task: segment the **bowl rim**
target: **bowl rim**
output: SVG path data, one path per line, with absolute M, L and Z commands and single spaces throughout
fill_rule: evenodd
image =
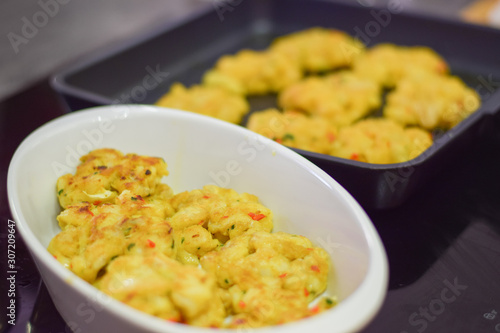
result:
M 84 299 L 89 299 L 106 308 L 116 317 L 149 331 L 191 332 L 195 333 L 214 332 L 209 328 L 202 328 L 169 322 L 134 309 L 104 294 L 62 266 L 44 247 L 29 227 L 19 205 L 20 199 L 16 194 L 15 186 L 18 175 L 17 167 L 30 148 L 30 145 L 41 140 L 44 134 L 57 128 L 64 128 L 63 124 L 86 124 L 101 117 L 111 111 L 128 116 L 139 116 L 144 113 L 157 114 L 161 117 L 171 117 L 218 126 L 225 130 L 234 131 L 243 136 L 257 136 L 281 155 L 299 165 L 339 194 L 344 205 L 348 206 L 359 223 L 369 251 L 368 266 L 365 277 L 357 288 L 347 297 L 336 305 L 332 313 L 341 318 L 346 316 L 355 308 L 358 318 L 357 322 L 338 323 L 336 332 L 355 331 L 367 325 L 379 311 L 387 293 L 388 279 L 388 261 L 384 246 L 373 223 L 358 202 L 335 180 L 324 171 L 291 149 L 240 126 L 228 123 L 211 117 L 184 111 L 156 106 L 135 104 L 123 104 L 92 107 L 57 117 L 40 126 L 25 138 L 17 148 L 10 162 L 7 179 L 7 188 L 9 207 L 17 229 L 38 267 L 38 261 L 50 270 L 61 282 L 70 283 L 75 291 Z M 283 325 L 259 328 L 259 332 L 301 332 L 309 327 L 310 321 L 316 321 L 315 327 L 324 327 L 330 317 L 327 312 L 315 316 Z M 362 296 L 368 292 L 372 297 L 368 299 Z M 223 331 L 237 332 L 233 329 L 218 329 Z

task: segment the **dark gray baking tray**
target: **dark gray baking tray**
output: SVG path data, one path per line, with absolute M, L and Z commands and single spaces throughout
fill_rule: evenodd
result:
M 203 74 L 223 54 L 234 53 L 243 48 L 263 49 L 277 36 L 315 26 L 320 26 L 341 29 L 359 38 L 369 47 L 378 43 L 387 42 L 403 45 L 424 45 L 433 48 L 447 60 L 453 74 L 458 75 L 482 97 L 482 106 L 477 112 L 446 133 L 436 133 L 435 142 L 426 152 L 415 159 L 404 163 L 385 165 L 370 164 L 294 149 L 327 172 L 348 190 L 364 207 L 385 209 L 398 206 L 434 177 L 467 157 L 469 150 L 488 134 L 500 105 L 500 30 L 453 21 L 400 12 L 400 7 L 372 7 L 318 0 L 229 0 L 216 2 L 182 22 L 167 26 L 144 37 L 103 51 L 69 67 L 54 76 L 52 80 L 52 87 L 60 93 L 72 111 L 92 106 L 116 103 L 154 103 L 176 80 L 188 85 L 199 83 Z M 249 98 L 252 110 L 258 110 L 274 105 L 273 96 Z

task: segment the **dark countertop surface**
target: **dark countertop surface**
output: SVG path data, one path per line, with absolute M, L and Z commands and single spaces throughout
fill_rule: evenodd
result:
M 500 125 L 489 126 L 490 131 L 473 143 L 473 150 L 463 151 L 462 156 L 454 168 L 443 171 L 429 184 L 417 192 L 403 205 L 394 209 L 381 211 L 367 210 L 377 229 L 387 250 L 390 268 L 390 278 L 388 294 L 381 310 L 373 321 L 363 332 L 369 333 L 458 332 L 500 332 L 500 134 Z M 7 244 L 8 222 L 11 217 L 8 205 L 6 189 L 7 170 L 12 155 L 19 144 L 31 131 L 48 121 L 67 112 L 67 107 L 50 86 L 46 75 L 0 101 L 0 262 L 0 307 L 4 313 L 0 314 L 0 332 L 50 332 L 59 333 L 71 332 L 57 312 L 21 239 L 16 237 L 16 326 L 7 323 L 8 265 Z

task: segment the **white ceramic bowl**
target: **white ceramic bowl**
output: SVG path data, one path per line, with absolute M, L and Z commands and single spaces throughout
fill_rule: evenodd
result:
M 52 237 L 60 231 L 55 217 L 60 211 L 55 192 L 56 179 L 64 173 L 73 172 L 80 156 L 95 148 L 105 147 L 116 148 L 123 152 L 164 157 L 170 173 L 166 181 L 176 192 L 198 188 L 210 183 L 257 195 L 275 214 L 275 229 L 304 235 L 330 253 L 334 269 L 330 278 L 329 293 L 338 295 L 340 303 L 332 309 L 316 316 L 289 324 L 259 329 L 261 333 L 346 332 L 358 331 L 372 319 L 380 308 L 386 294 L 388 279 L 388 265 L 383 245 L 372 223 L 356 201 L 334 180 L 320 169 L 293 151 L 241 127 L 197 114 L 149 106 L 127 105 L 116 105 L 83 110 L 63 116 L 44 125 L 27 137 L 18 148 L 10 164 L 8 175 L 8 191 L 10 208 L 20 234 L 27 245 L 55 304 L 61 315 L 72 329 L 79 332 L 189 332 L 198 333 L 215 331 L 165 321 L 134 310 L 98 291 L 58 263 L 46 249 Z

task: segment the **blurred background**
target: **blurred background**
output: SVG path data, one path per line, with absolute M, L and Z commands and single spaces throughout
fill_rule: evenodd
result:
M 232 4 L 241 1 L 267 1 L 262 0 L 86 0 L 1 0 L 0 5 L 0 88 L 0 101 L 26 88 L 53 73 L 58 69 L 94 51 L 120 41 L 140 36 L 160 25 L 181 20 L 205 6 L 214 6 L 216 1 L 225 1 Z M 364 6 L 386 6 L 390 3 L 401 5 L 407 11 L 425 12 L 431 15 L 447 16 L 460 19 L 465 18 L 486 24 L 493 22 L 489 13 L 500 1 L 496 0 L 336 0 L 356 2 Z

